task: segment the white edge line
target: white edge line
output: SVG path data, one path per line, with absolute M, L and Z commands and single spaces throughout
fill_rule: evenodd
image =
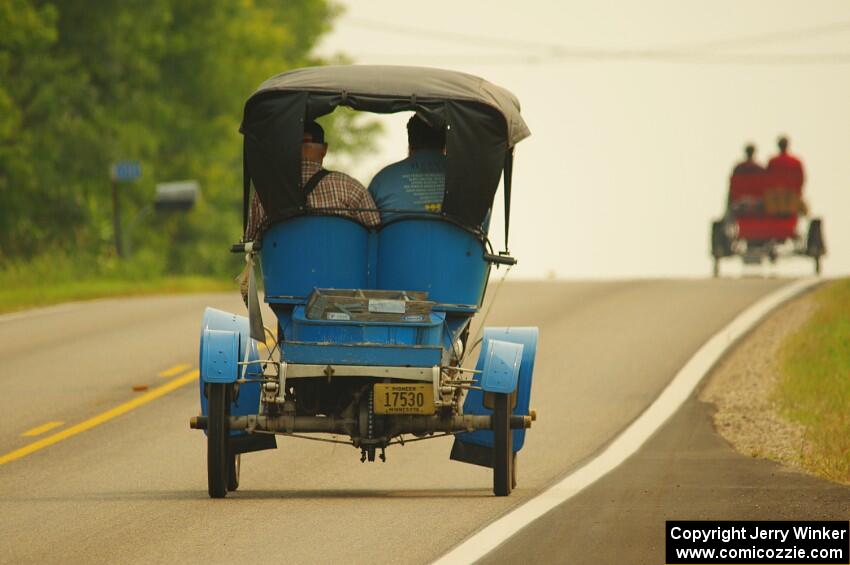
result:
M 25 318 L 32 318 L 45 315 L 70 311 L 80 308 L 81 302 L 69 302 L 60 304 L 42 307 L 31 308 L 0 315 L 0 323 L 8 322 Z
M 821 278 L 805 278 L 780 288 L 749 307 L 707 341 L 685 364 L 649 408 L 596 457 L 548 489 L 501 517 L 473 535 L 435 561 L 434 565 L 464 564 L 473 563 L 486 555 L 530 523 L 569 499 L 617 467 L 642 446 L 688 398 L 698 384 L 733 343 L 744 335 L 776 307 L 800 293 L 825 280 Z

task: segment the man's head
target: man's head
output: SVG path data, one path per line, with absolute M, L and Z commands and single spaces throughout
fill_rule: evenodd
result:
M 411 153 L 423 149 L 435 149 L 441 151 L 445 150 L 446 138 L 445 128 L 434 128 L 429 125 L 418 115 L 414 115 L 407 124 L 409 149 Z
M 746 156 L 748 160 L 752 160 L 755 152 L 755 146 L 752 144 L 747 144 L 744 149 Z
M 777 145 L 779 149 L 782 153 L 786 153 L 788 146 L 788 138 L 784 136 L 780 136 L 777 141 Z
M 326 154 L 328 145 L 325 142 L 323 128 L 317 123 L 312 121 L 305 124 L 302 142 L 302 160 L 312 161 L 322 163 L 323 159 Z

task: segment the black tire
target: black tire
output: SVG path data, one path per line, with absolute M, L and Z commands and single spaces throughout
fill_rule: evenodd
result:
M 517 485 L 517 454 L 515 451 L 512 458 L 511 473 L 511 482 L 512 490 L 515 490 Z
M 818 259 L 825 254 L 826 250 L 823 236 L 821 219 L 813 219 L 810 223 L 807 236 L 806 249 L 806 254 L 814 258 Z
M 239 483 L 241 467 L 241 454 L 230 455 L 228 462 L 229 462 L 227 491 L 231 492 L 235 491 L 239 488 Z
M 227 421 L 227 412 L 229 401 L 227 392 L 228 386 L 223 384 L 209 384 L 207 396 L 208 408 L 207 451 L 208 489 L 210 498 L 223 498 L 227 495 L 228 477 L 231 463 L 227 460 L 233 459 L 229 452 L 228 440 L 229 432 Z
M 721 220 L 712 222 L 711 231 L 711 255 L 718 258 L 729 256 L 731 253 L 731 244 L 725 230 L 726 226 L 725 222 Z
M 508 496 L 512 490 L 513 478 L 512 466 L 514 459 L 512 445 L 512 431 L 510 427 L 511 405 L 511 398 L 509 394 L 494 393 L 493 427 L 494 444 L 493 449 L 493 491 L 496 496 Z

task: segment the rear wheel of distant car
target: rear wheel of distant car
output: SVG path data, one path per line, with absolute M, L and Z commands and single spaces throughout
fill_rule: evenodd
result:
M 723 221 L 713 221 L 711 229 L 711 252 L 713 260 L 713 276 L 718 278 L 720 271 L 719 267 L 721 258 L 731 254 L 730 244 L 727 236 L 725 232 L 725 225 Z
M 812 219 L 809 225 L 806 244 L 806 254 L 813 258 L 814 262 L 815 273 L 820 275 L 821 269 L 821 258 L 825 253 L 825 247 L 822 229 L 822 223 L 820 219 Z

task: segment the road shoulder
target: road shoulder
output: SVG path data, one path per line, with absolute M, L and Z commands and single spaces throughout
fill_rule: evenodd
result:
M 846 520 L 850 501 L 850 488 L 809 476 L 771 461 L 743 456 L 715 432 L 712 422 L 713 407 L 693 396 L 662 429 L 633 457 L 613 472 L 572 499 L 531 524 L 484 559 L 481 563 L 516 563 L 533 554 L 538 563 L 662 563 L 664 558 L 664 529 L 666 520 Z
M 483 559 L 482 563 L 513 563 L 533 554 L 539 563 L 656 563 L 664 560 L 664 526 L 666 520 L 846 520 L 850 501 L 850 487 L 826 481 L 772 461 L 740 453 L 716 431 L 713 420 L 716 410 L 714 405 L 700 399 L 707 388 L 695 392 L 650 440 L 621 466 L 568 501 L 532 523 Z M 718 366 L 728 362 L 764 327 L 775 334 L 778 330 L 770 324 L 778 315 L 784 326 L 805 320 L 808 306 L 803 296 L 773 313 Z
M 805 428 L 782 417 L 775 396 L 776 388 L 781 378 L 779 358 L 782 345 L 785 339 L 805 324 L 816 308 L 812 292 L 796 298 L 775 311 L 736 347 L 717 364 L 699 395 L 699 399 L 714 406 L 713 421 L 716 431 L 744 456 L 768 459 L 802 471 L 801 454 L 804 444 Z

